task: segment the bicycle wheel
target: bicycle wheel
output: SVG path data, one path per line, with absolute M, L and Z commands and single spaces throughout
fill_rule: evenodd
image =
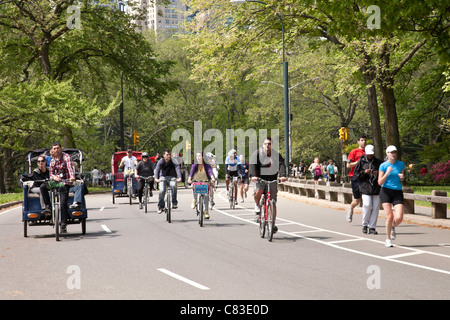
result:
M 132 204 L 132 183 L 131 178 L 128 178 L 128 187 L 127 185 L 128 189 L 129 203 L 131 206 Z
M 234 206 L 234 189 L 233 182 L 231 182 L 232 184 L 229 190 L 229 199 L 230 209 L 234 209 L 233 204 Z
M 149 189 L 148 184 L 145 185 L 144 194 L 144 209 L 146 214 L 147 212 L 147 207 L 149 194 L 149 190 L 147 189 Z
M 263 238 L 264 238 L 265 234 L 267 220 L 266 222 L 265 218 L 265 214 L 264 201 L 261 201 L 260 206 L 261 210 L 260 212 L 259 225 L 259 229 L 260 237 Z
M 166 218 L 169 223 L 171 223 L 171 196 L 170 191 L 167 190 L 166 193 Z
M 59 241 L 60 229 L 60 208 L 59 203 L 55 203 L 54 206 L 54 217 L 55 233 L 56 241 Z
M 267 216 L 267 221 L 268 241 L 272 241 L 274 230 L 275 225 L 274 212 L 274 202 L 272 199 L 268 204 L 267 211 L 268 209 Z
M 198 202 L 199 200 L 198 206 L 199 204 L 199 213 L 198 215 L 200 227 L 204 226 L 203 225 L 204 206 L 204 196 L 200 196 Z

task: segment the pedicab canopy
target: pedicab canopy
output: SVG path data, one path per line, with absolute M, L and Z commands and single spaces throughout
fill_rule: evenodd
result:
M 119 168 L 118 168 L 123 157 L 127 156 L 127 151 L 119 151 L 121 152 L 116 152 L 112 155 L 111 162 L 111 170 L 112 174 L 117 174 L 115 173 L 119 172 Z M 140 151 L 132 151 L 132 156 L 134 156 L 138 159 L 136 160 L 139 161 L 142 159 L 141 154 L 142 156 L 142 152 Z
M 32 163 L 35 163 L 40 155 L 50 156 L 50 148 L 44 148 L 40 149 L 37 149 L 29 151 L 27 155 L 25 160 L 28 164 L 28 172 L 31 173 L 33 169 Z M 83 154 L 81 150 L 72 148 L 64 148 L 61 150 L 65 153 L 67 153 L 71 156 L 72 160 L 72 161 L 76 161 L 79 165 L 79 171 L 80 175 L 83 172 L 82 167 L 83 158 Z

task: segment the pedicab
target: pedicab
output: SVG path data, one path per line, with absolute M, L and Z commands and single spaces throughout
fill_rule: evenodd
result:
M 23 189 L 24 197 L 22 211 L 22 219 L 24 227 L 24 237 L 28 237 L 28 227 L 48 225 L 53 226 L 57 242 L 59 240 L 60 230 L 59 226 L 60 222 L 61 205 L 59 201 L 59 194 L 57 187 L 56 181 L 42 180 L 33 180 L 32 171 L 39 156 L 43 155 L 50 156 L 50 148 L 33 150 L 29 152 L 26 158 L 28 166 L 28 173 L 23 173 L 20 179 Z M 82 177 L 82 169 L 83 155 L 81 151 L 77 149 L 63 148 L 63 152 L 67 153 L 72 157 L 72 161 L 77 162 L 79 170 L 76 170 L 76 180 L 69 191 L 68 200 L 68 210 L 67 225 L 72 224 L 81 224 L 82 234 L 86 234 L 86 227 L 87 211 L 85 199 L 85 195 L 86 191 Z M 40 194 L 32 192 L 32 186 L 35 181 L 47 184 L 49 190 L 51 214 L 43 213 L 44 209 L 41 203 Z M 69 208 L 74 200 L 74 193 L 77 189 L 81 194 L 81 205 L 76 208 Z
M 137 182 L 136 177 L 134 177 L 135 181 L 134 186 L 134 190 L 130 187 L 133 185 L 131 178 L 129 174 L 134 174 L 134 170 L 130 170 L 129 168 L 124 168 L 125 172 L 119 166 L 123 157 L 127 156 L 127 151 L 119 151 L 121 152 L 116 152 L 112 155 L 111 162 L 112 184 L 112 203 L 115 204 L 115 197 L 128 197 L 130 206 L 132 203 L 132 195 L 137 193 Z M 138 151 L 132 151 L 132 156 L 136 156 L 138 163 L 142 158 L 142 152 Z M 127 181 L 124 180 L 125 173 L 130 173 L 126 176 L 128 177 Z M 124 193 L 125 182 L 127 186 L 126 191 Z

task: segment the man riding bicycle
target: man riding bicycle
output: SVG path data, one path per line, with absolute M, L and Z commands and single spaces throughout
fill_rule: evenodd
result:
M 52 159 L 50 163 L 49 173 L 50 179 L 59 182 L 63 182 L 63 185 L 58 187 L 58 191 L 60 194 L 61 218 L 61 233 L 67 233 L 66 225 L 67 227 L 68 209 L 69 211 L 68 202 L 68 195 L 71 184 L 75 181 L 75 170 L 74 172 L 71 156 L 68 154 L 63 152 L 60 144 L 56 142 L 52 144 L 53 155 Z M 50 198 L 45 199 L 46 205 L 50 203 Z
M 128 177 L 130 176 L 132 180 L 132 197 L 135 198 L 135 182 L 136 184 L 134 177 L 136 167 L 138 164 L 137 159 L 136 157 L 132 155 L 132 150 L 128 148 L 127 152 L 127 156 L 123 157 L 119 165 L 119 169 L 120 168 L 124 167 L 124 186 L 123 193 L 127 194 L 127 184 L 126 182 Z
M 253 153 L 250 160 L 249 175 L 252 181 L 256 183 L 254 196 L 255 204 L 254 212 L 259 215 L 261 211 L 259 204 L 266 185 L 266 183 L 259 180 L 260 179 L 271 181 L 277 180 L 278 176 L 280 176 L 280 181 L 286 181 L 286 169 L 283 157 L 275 150 L 272 149 L 272 139 L 269 137 L 264 140 L 263 146 Z M 276 202 L 277 198 L 277 183 L 272 183 L 269 185 L 271 198 Z M 277 209 L 275 205 L 273 214 L 275 222 Z M 275 225 L 274 233 L 278 230 Z
M 150 197 L 154 195 L 152 193 L 154 182 L 153 176 L 154 174 L 155 166 L 152 161 L 149 160 L 149 155 L 146 151 L 141 154 L 142 160 L 137 166 L 135 170 L 135 174 L 138 179 L 138 190 L 139 208 L 142 209 L 143 207 L 142 201 L 143 191 L 145 184 L 145 179 L 149 178 L 148 180 L 150 187 Z
M 238 166 L 240 163 L 240 159 L 237 157 L 235 148 L 229 151 L 225 161 L 226 178 L 226 182 L 227 196 L 229 191 L 229 188 L 230 178 L 239 176 Z M 234 182 L 234 197 L 235 203 L 237 206 L 237 182 Z
M 181 182 L 181 171 L 179 165 L 171 160 L 171 150 L 165 149 L 163 153 L 163 158 L 159 160 L 156 166 L 155 173 L 155 180 L 158 184 L 160 181 L 160 177 L 164 177 L 166 180 L 170 180 L 170 186 L 172 194 L 172 208 L 176 210 L 178 206 L 177 195 L 177 182 Z M 159 214 L 163 212 L 165 205 L 164 199 L 166 191 L 166 184 L 163 180 L 159 185 L 159 191 L 158 212 Z

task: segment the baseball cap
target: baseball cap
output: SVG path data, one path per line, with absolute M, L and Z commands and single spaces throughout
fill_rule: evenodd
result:
M 373 155 L 374 153 L 374 146 L 372 145 L 367 145 L 365 148 L 365 154 L 368 155 Z
M 397 148 L 393 145 L 391 145 L 387 147 L 386 152 L 387 153 L 389 153 L 393 151 L 397 151 Z

